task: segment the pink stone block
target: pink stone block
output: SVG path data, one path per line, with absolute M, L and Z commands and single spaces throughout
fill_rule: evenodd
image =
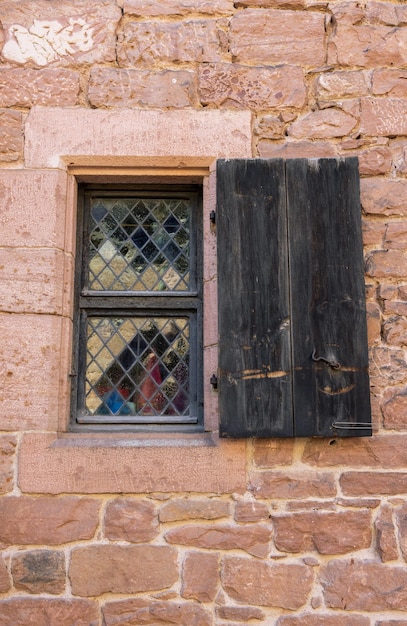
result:
M 73 261 L 61 251 L 44 248 L 0 248 L 0 288 L 1 310 L 11 313 L 38 313 L 61 314 L 64 297 L 64 293 L 70 294 L 70 290 L 64 279 L 65 274 L 65 262 L 69 263 Z
M 0 171 L 0 194 L 1 208 L 0 219 L 1 241 L 2 245 L 20 247 L 47 247 L 65 249 L 65 219 L 67 174 L 60 171 L 35 171 L 6 169 Z M 72 249 L 72 245 L 67 244 L 67 250 Z M 36 144 L 41 144 L 37 136 Z
M 26 429 L 41 430 L 47 429 L 56 430 L 60 400 L 60 350 L 62 326 L 62 319 L 54 315 L 36 315 L 2 314 L 0 318 L 0 360 L 2 364 L 0 370 L 0 430 L 10 430 L 14 431 Z
M 63 493 L 121 493 L 174 492 L 220 493 L 245 492 L 246 442 L 221 440 L 210 445 L 198 436 L 191 439 L 184 435 L 176 438 L 167 437 L 154 445 L 154 439 L 148 434 L 146 439 L 132 439 L 128 436 L 94 436 L 90 439 L 85 436 L 72 435 L 67 439 L 56 439 L 52 434 L 28 433 L 23 436 L 19 457 L 19 486 L 23 492 L 56 494 Z
M 27 167 L 54 168 L 59 167 L 62 156 L 88 155 L 103 156 L 158 156 L 221 157 L 250 157 L 252 153 L 251 146 L 251 114 L 247 111 L 189 110 L 178 111 L 138 110 L 126 109 L 115 111 L 73 108 L 61 109 L 34 107 L 28 116 L 25 131 L 25 155 Z

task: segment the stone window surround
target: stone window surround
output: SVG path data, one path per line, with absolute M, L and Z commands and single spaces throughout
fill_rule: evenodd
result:
M 25 168 L 39 170 L 56 170 L 67 177 L 66 195 L 58 200 L 58 208 L 65 213 L 65 254 L 66 260 L 61 346 L 58 419 L 56 431 L 25 433 L 22 438 L 19 484 L 26 492 L 71 493 L 170 491 L 184 490 L 200 492 L 244 491 L 246 442 L 218 439 L 217 396 L 209 384 L 210 375 L 217 368 L 216 272 L 216 239 L 209 218 L 210 211 L 215 208 L 215 161 L 219 157 L 242 158 L 252 157 L 250 112 L 209 110 L 162 111 L 144 110 L 111 111 L 74 108 L 64 109 L 34 107 L 26 119 Z M 68 433 L 69 413 L 69 376 L 71 369 L 73 265 L 77 186 L 81 182 L 147 182 L 169 182 L 203 183 L 204 261 L 204 418 L 206 432 L 201 434 L 141 435 L 134 433 Z

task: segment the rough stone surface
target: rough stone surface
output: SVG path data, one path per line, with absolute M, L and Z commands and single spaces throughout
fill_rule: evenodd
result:
M 16 111 L 0 110 L 0 162 L 11 163 L 18 161 L 22 157 L 23 147 L 23 121 L 21 112 Z
M 8 592 L 11 586 L 11 582 L 9 576 L 8 571 L 5 564 L 3 559 L 0 559 L 0 593 L 4 593 Z
M 201 500 L 184 498 L 186 499 L 172 499 L 161 506 L 159 513 L 160 522 L 169 522 L 196 519 L 205 519 L 210 520 L 228 516 L 230 511 L 230 506 L 228 502 L 214 499 L 209 499 Z
M 338 156 L 337 150 L 335 146 L 329 143 L 306 141 L 293 141 L 279 144 L 265 140 L 259 142 L 257 147 L 260 158 L 320 158 L 324 157 L 328 158 Z
M 361 199 L 363 210 L 368 214 L 390 216 L 405 216 L 407 213 L 407 207 L 404 199 L 407 192 L 407 181 L 402 179 L 397 180 L 393 179 L 369 178 L 361 179 Z
M 369 94 L 371 78 L 370 73 L 363 71 L 335 71 L 322 74 L 316 79 L 316 94 L 318 99 L 325 100 L 364 96 Z
M 389 69 L 377 69 L 372 72 L 372 91 L 373 95 L 385 95 L 397 98 L 403 98 L 407 97 L 407 86 L 406 82 L 407 76 L 407 70 Z
M 407 320 L 403 317 L 393 316 L 388 318 L 383 325 L 383 337 L 385 341 L 388 345 L 401 346 L 405 346 L 407 343 Z
M 230 34 L 230 50 L 236 62 L 263 63 L 267 65 L 280 63 L 283 59 L 285 63 L 302 65 L 315 67 L 324 63 L 325 50 L 324 49 L 325 39 L 324 18 L 322 14 L 268 9 L 248 9 L 236 13 L 231 21 Z
M 320 512 L 312 513 L 300 513 L 288 515 L 273 516 L 274 540 L 277 549 L 284 552 L 307 552 L 314 549 L 321 554 L 341 554 L 370 547 L 372 535 L 371 528 L 371 516 L 369 511 L 352 511 L 347 512 L 324 513 Z
M 329 439 L 323 440 L 311 439 L 306 442 L 302 459 L 304 463 L 320 467 L 335 466 L 342 466 L 376 468 L 407 468 L 407 452 L 403 435 L 385 435 L 368 438 L 340 439 L 334 440 L 335 444 L 331 445 Z
M 208 554 L 200 552 L 189 552 L 184 561 L 183 566 L 182 581 L 183 579 L 181 594 L 183 598 L 196 600 L 203 603 L 213 601 L 217 594 L 219 583 L 219 554 Z
M 105 593 L 137 593 L 145 591 L 152 591 L 170 587 L 174 584 L 178 577 L 176 558 L 177 554 L 175 549 L 167 546 L 133 546 L 96 545 L 73 550 L 69 570 L 69 575 L 74 595 L 83 596 L 95 596 Z M 97 577 L 93 574 L 98 571 Z
M 343 473 L 340 479 L 340 484 L 344 495 L 351 496 L 388 495 L 407 494 L 407 473 L 397 472 L 356 472 L 350 471 Z
M 50 3 L 46 0 L 24 0 L 18 3 L 7 0 L 2 3 L 2 24 L 5 31 L 5 42 L 1 53 L 7 62 L 38 67 L 43 67 L 55 62 L 69 64 L 73 62 L 89 63 L 115 61 L 115 31 L 121 16 L 121 11 L 114 0 L 75 0 L 75 2 L 62 2 Z
M 108 67 L 98 67 L 91 70 L 88 98 L 91 104 L 96 107 L 137 107 L 144 106 L 166 108 L 182 108 L 196 104 L 197 98 L 194 72 L 186 71 L 156 71 L 129 69 L 119 69 Z
M 16 449 L 17 441 L 15 437 L 7 435 L 0 437 L 0 494 L 8 493 L 13 490 L 14 464 L 14 458 Z
M 398 221 L 394 222 L 393 221 L 387 224 L 384 242 L 386 248 L 399 249 L 404 249 L 407 244 L 407 226 L 406 222 L 402 221 Z
M 11 599 L 0 600 L 0 626 L 7 626 L 47 626 L 54 623 L 59 626 L 98 626 L 99 622 L 99 613 L 97 603 L 91 600 L 71 599 L 29 598 L 19 597 Z
M 49 497 L 8 496 L 0 499 L 0 542 L 4 544 L 42 544 L 55 545 L 83 539 L 92 539 L 98 524 L 98 515 L 100 504 L 97 500 L 77 497 L 63 497 L 56 499 Z
M 360 130 L 363 135 L 370 136 L 394 136 L 407 134 L 407 98 L 362 98 L 361 103 L 361 119 Z
M 235 521 L 242 523 L 263 521 L 269 519 L 269 509 L 267 505 L 263 503 L 254 501 L 247 502 L 245 501 L 241 501 L 236 503 L 234 517 Z
M 0 73 L 0 107 L 30 107 L 35 105 L 72 106 L 79 104 L 79 92 L 80 82 L 78 73 L 69 69 L 58 68 L 35 70 L 28 68 L 14 68 L 12 69 L 3 69 Z
M 379 278 L 385 278 L 391 276 L 398 278 L 403 278 L 407 276 L 407 255 L 405 250 L 386 250 L 384 251 L 378 250 L 373 252 L 366 258 L 366 272 L 368 276 Z
M 374 68 L 384 66 L 404 67 L 407 60 L 407 33 L 405 28 L 392 28 L 384 26 L 338 24 L 334 34 L 330 42 L 328 60 L 328 64 L 338 64 L 344 67 Z
M 62 594 L 65 588 L 65 557 L 62 552 L 47 550 L 36 550 L 34 551 L 20 552 L 13 556 L 11 568 L 15 588 L 32 594 L 37 593 Z
M 385 428 L 399 430 L 404 430 L 407 426 L 407 387 L 396 387 L 388 391 L 384 396 L 385 401 L 382 407 Z
M 386 2 L 379 2 L 371 1 L 366 3 L 366 18 L 372 23 L 380 23 L 392 26 L 398 26 L 407 22 L 407 7 L 402 5 L 402 6 L 390 4 Z
M 180 22 L 128 22 L 119 33 L 117 51 L 119 65 L 123 67 L 139 63 L 150 63 L 156 60 L 172 62 L 212 62 L 220 59 L 221 37 L 220 32 L 217 27 L 216 20 L 192 20 Z
M 253 607 L 241 607 L 227 606 L 223 606 L 216 609 L 216 615 L 220 618 L 226 620 L 234 620 L 238 622 L 245 622 L 251 620 L 263 620 L 265 616 L 263 611 L 261 609 Z
M 199 605 L 195 603 L 174 602 L 166 601 L 164 602 L 139 599 L 111 602 L 107 602 L 103 607 L 102 612 L 105 626 L 115 626 L 118 624 L 126 624 L 126 626 L 139 626 L 142 624 L 149 624 L 152 626 L 158 626 L 158 624 L 169 624 L 191 626 L 212 626 L 212 619 L 209 612 Z
M 348 616 L 343 614 L 339 615 L 323 614 L 319 613 L 315 615 L 309 614 L 303 614 L 297 617 L 285 616 L 280 617 L 276 623 L 276 626 L 370 626 L 370 619 L 361 615 L 356 615 Z
M 201 103 L 205 105 L 216 105 L 217 107 L 246 108 L 257 110 L 288 107 L 301 108 L 304 103 L 306 95 L 302 70 L 298 67 L 292 66 L 282 66 L 275 68 L 254 68 L 223 63 L 225 64 L 205 64 L 201 66 L 199 73 L 199 92 Z
M 342 137 L 347 135 L 352 132 L 356 125 L 358 120 L 353 116 L 348 114 L 341 110 L 332 108 L 319 111 L 311 112 L 300 118 L 289 127 L 288 132 L 289 136 L 299 139 L 304 139 L 310 136 L 320 139 Z
M 293 459 L 294 443 L 294 439 L 286 439 L 282 438 L 277 440 L 273 439 L 260 439 L 254 440 L 254 449 L 253 456 L 255 464 L 260 467 L 271 467 L 275 465 L 290 465 Z
M 386 562 L 398 559 L 398 553 L 394 522 L 391 507 L 385 504 L 380 511 L 375 523 L 376 533 L 376 543 L 378 552 L 381 558 L 382 562 Z
M 223 562 L 222 579 L 222 585 L 229 596 L 240 603 L 244 603 L 261 606 L 277 607 L 294 610 L 304 605 L 311 590 L 313 579 L 312 569 L 306 565 L 298 564 L 276 564 L 236 557 L 225 557 Z
M 268 526 L 262 525 L 252 525 L 248 527 L 239 527 L 224 525 L 220 525 L 204 526 L 196 524 L 197 525 L 184 526 L 168 531 L 165 536 L 167 542 L 173 544 L 186 545 L 203 548 L 225 550 L 240 549 L 245 551 L 254 556 L 263 557 L 267 556 L 269 549 L 269 542 L 271 538 L 271 530 Z
M 274 498 L 295 499 L 317 497 L 333 497 L 336 493 L 336 489 L 334 477 L 328 473 L 322 473 L 302 471 L 303 472 L 285 471 L 286 472 L 269 470 L 260 472 L 252 473 L 250 483 L 250 489 L 256 498 L 262 498 L 269 497 Z
M 186 15 L 190 13 L 215 14 L 230 14 L 233 10 L 233 0 L 137 0 L 124 0 L 123 6 L 124 14 L 133 15 L 141 17 L 163 16 L 174 15 Z
M 107 505 L 104 521 L 104 533 L 105 537 L 111 540 L 119 540 L 132 542 L 136 543 L 147 542 L 156 537 L 159 531 L 156 507 L 153 503 L 143 500 L 117 499 Z
M 368 561 L 353 561 L 332 561 L 322 568 L 321 581 L 324 591 L 324 597 L 328 607 L 339 609 L 368 611 L 405 610 L 407 605 L 407 573 L 404 567 L 396 566 L 390 566 Z

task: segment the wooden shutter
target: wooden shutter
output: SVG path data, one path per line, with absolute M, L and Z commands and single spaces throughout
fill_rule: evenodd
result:
M 371 434 L 364 284 L 360 215 L 358 159 L 282 160 L 219 160 L 217 168 L 217 214 L 219 313 L 219 373 L 220 435 L 229 437 L 316 436 L 358 436 Z

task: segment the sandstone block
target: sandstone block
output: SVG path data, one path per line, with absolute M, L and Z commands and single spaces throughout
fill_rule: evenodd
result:
M 88 95 L 90 103 L 96 107 L 135 107 L 145 106 L 161 108 L 182 108 L 196 104 L 198 100 L 196 90 L 194 73 L 187 71 L 172 71 L 166 70 L 155 72 L 132 69 L 119 69 L 107 67 L 97 67 L 91 69 Z
M 37 248 L 30 249 L 26 248 L 13 249 L 14 248 L 0 248 L 0 291 L 2 302 L 1 307 L 3 311 L 11 313 L 48 314 L 62 314 L 64 293 L 68 293 L 69 289 L 65 279 L 65 260 L 68 264 L 71 259 L 66 259 L 63 251 Z
M 258 142 L 258 153 L 261 158 L 309 158 L 336 157 L 338 154 L 335 146 L 327 142 L 323 142 L 317 141 L 313 142 L 309 141 L 288 141 L 283 144 L 278 144 L 265 140 Z
M 384 242 L 386 249 L 390 248 L 395 249 L 405 249 L 407 245 L 407 221 L 390 221 L 387 225 L 386 230 Z
M 0 315 L 1 357 L 6 366 L 0 371 L 0 402 L 2 406 L 0 417 L 0 430 L 15 430 L 18 422 L 18 427 L 39 430 L 47 429 L 56 430 L 61 396 L 58 377 L 54 374 L 60 370 L 60 350 L 62 319 L 54 315 L 22 315 L 9 313 Z
M 201 103 L 205 105 L 216 105 L 217 107 L 246 108 L 257 110 L 288 107 L 301 108 L 304 104 L 306 95 L 302 68 L 294 66 L 280 66 L 276 68 L 254 67 L 246 67 L 235 64 L 225 64 L 202 64 L 199 71 L 199 92 Z
M 242 523 L 252 522 L 256 522 L 269 519 L 269 510 L 266 504 L 254 501 L 247 502 L 245 501 L 241 501 L 236 503 L 234 517 L 235 521 Z
M 8 592 L 11 586 L 9 575 L 5 564 L 3 560 L 4 559 L 0 559 L 0 593 L 4 593 Z
M 252 607 L 221 606 L 216 608 L 216 615 L 220 618 L 226 620 L 234 620 L 238 622 L 246 622 L 250 620 L 263 620 L 265 617 L 263 611 L 258 608 Z
M 407 603 L 407 573 L 404 567 L 389 566 L 372 561 L 332 561 L 323 568 L 321 575 L 321 582 L 324 589 L 324 597 L 328 607 L 344 609 L 348 611 L 357 610 L 370 611 L 405 610 Z
M 396 278 L 403 278 L 407 276 L 407 254 L 405 250 L 378 250 L 372 252 L 367 256 L 366 261 L 365 270 L 367 275 L 372 277 L 381 278 L 391 277 Z
M 272 8 L 284 8 L 282 9 L 291 8 L 295 9 L 297 8 L 301 8 L 306 6 L 307 0 L 236 0 L 235 5 L 237 7 L 249 7 Z
M 385 504 L 380 511 L 375 523 L 376 533 L 376 546 L 382 562 L 386 562 L 398 559 L 397 541 L 396 537 L 392 511 L 391 507 Z
M 148 542 L 158 535 L 159 529 L 156 508 L 154 504 L 146 500 L 117 499 L 107 504 L 104 522 L 104 536 L 111 540 L 121 540 L 135 543 Z
M 338 64 L 344 67 L 350 67 L 371 68 L 387 66 L 403 67 L 407 60 L 407 33 L 405 28 L 394 28 L 378 25 L 349 25 L 339 22 L 331 39 L 328 51 L 328 64 Z
M 230 32 L 230 51 L 236 62 L 245 62 L 269 65 L 284 62 L 288 64 L 302 65 L 315 67 L 324 63 L 325 51 L 325 39 L 324 16 L 315 12 L 304 12 L 296 11 L 255 8 L 237 12 L 231 19 Z
M 407 204 L 405 200 L 407 192 L 407 180 L 401 179 L 383 179 L 374 178 L 363 178 L 361 181 L 361 200 L 363 209 L 367 214 L 393 216 L 401 215 L 403 216 L 407 215 Z
M 115 31 L 122 14 L 114 0 L 103 0 L 99 1 L 77 0 L 73 3 L 50 3 L 46 0 L 24 0 L 17 3 L 7 0 L 2 4 L 2 24 L 5 31 L 5 41 L 2 51 L 2 56 L 8 62 L 23 65 L 27 64 L 42 67 L 56 62 L 60 64 L 108 62 L 115 60 Z
M 56 551 L 46 550 L 32 550 L 34 551 L 20 552 L 12 556 L 11 570 L 15 587 L 19 590 L 23 590 L 29 593 L 41 593 L 58 594 L 63 593 L 65 586 L 65 558 L 64 553 Z
M 254 439 L 254 450 L 253 455 L 255 464 L 259 467 L 264 467 L 269 468 L 273 465 L 289 465 L 292 463 L 294 448 L 294 439 Z
M 304 471 L 300 472 L 292 471 L 282 472 L 270 470 L 261 472 L 252 473 L 250 480 L 250 488 L 257 498 L 271 498 L 294 499 L 332 497 L 336 495 L 336 489 L 334 477 L 328 473 L 308 472 Z
M 268 526 L 262 525 L 252 525 L 248 527 L 237 527 L 225 525 L 209 526 L 194 525 L 176 528 L 167 532 L 165 538 L 168 543 L 182 545 L 219 550 L 229 550 L 240 549 L 245 551 L 254 556 L 262 557 L 266 557 L 269 551 L 269 544 L 271 537 L 271 530 Z
M 183 564 L 181 597 L 196 600 L 199 602 L 210 602 L 214 600 L 218 591 L 219 581 L 219 554 L 195 552 L 189 552 L 186 557 Z
M 223 561 L 222 578 L 222 585 L 231 598 L 240 603 L 262 606 L 276 607 L 293 610 L 298 609 L 305 604 L 312 587 L 313 579 L 312 568 L 302 564 L 280 564 L 236 557 L 225 557 Z
M 0 110 L 0 162 L 11 163 L 21 159 L 23 151 L 23 122 L 22 113 L 17 111 Z
M 200 20 L 188 20 L 177 22 L 129 22 L 124 25 L 118 36 L 117 52 L 119 65 L 123 67 L 140 63 L 151 63 L 156 61 L 165 62 L 208 62 L 220 60 L 221 36 L 215 19 L 204 19 Z
M 330 6 L 331 10 L 336 22 L 344 24 L 354 24 L 358 23 L 365 18 L 364 6 L 363 8 L 360 3 L 355 0 L 345 0 L 334 3 Z
M 220 14 L 227 15 L 232 13 L 234 9 L 233 0 L 135 0 L 124 0 L 123 7 L 124 14 L 133 15 L 140 17 L 150 17 L 176 15 L 187 15 L 191 13 L 198 13 L 211 15 Z
M 404 503 L 398 511 L 397 511 L 395 516 L 396 518 L 398 529 L 398 536 L 401 550 L 405 561 L 407 561 L 407 505 Z
M 172 499 L 161 506 L 159 513 L 160 522 L 169 522 L 193 519 L 203 519 L 210 520 L 228 516 L 230 511 L 229 503 L 225 501 L 213 499 L 207 499 L 201 500 L 200 499 Z
M 369 618 L 359 615 L 354 614 L 350 616 L 342 615 L 322 614 L 318 612 L 318 614 L 303 614 L 300 616 L 281 616 L 276 623 L 276 626 L 369 626 L 370 622 Z
M 360 130 L 363 135 L 370 136 L 394 136 L 407 134 L 407 98 L 362 98 L 361 103 L 361 119 Z M 407 41 L 405 47 L 407 51 Z
M 393 387 L 385 393 L 382 409 L 384 421 L 384 427 L 390 429 L 404 431 L 407 425 L 407 387 Z
M 341 110 L 330 108 L 309 113 L 295 121 L 288 129 L 288 135 L 297 139 L 303 139 L 311 137 L 318 139 L 324 139 L 348 136 L 355 127 L 358 121 L 353 115 L 350 115 Z
M 369 301 L 366 305 L 367 320 L 368 342 L 370 346 L 376 341 L 380 340 L 381 334 L 381 310 L 379 305 Z
M 25 150 L 26 166 L 30 168 L 59 168 L 61 155 L 73 156 L 86 154 L 100 158 L 106 156 L 110 157 L 159 156 L 220 157 L 250 157 L 252 153 L 251 144 L 251 115 L 249 111 L 221 111 L 212 109 L 198 110 L 170 110 L 166 111 L 134 109 L 108 111 L 75 108 L 63 109 L 44 107 L 34 107 L 29 113 L 25 127 Z M 38 142 L 38 135 L 43 139 Z
M 391 379 L 393 384 L 401 384 L 406 382 L 406 372 L 407 364 L 404 351 L 396 348 L 377 346 L 372 347 L 372 357 L 370 365 L 370 377 L 373 384 L 379 388 L 381 387 L 386 388 L 388 379 Z M 393 467 L 397 467 L 395 464 Z
M 372 95 L 385 95 L 396 98 L 407 98 L 407 87 L 406 83 L 407 75 L 407 70 L 390 69 L 385 68 L 374 70 L 372 74 Z
M 381 147 L 375 147 L 360 151 L 357 155 L 359 158 L 359 170 L 361 175 L 366 176 L 375 176 L 388 173 L 390 171 L 392 164 L 392 154 L 390 148 L 385 146 Z
M 67 69 L 59 68 L 36 70 L 28 68 L 15 68 L 11 69 L 3 69 L 0 73 L 0 107 L 30 107 L 35 105 L 52 106 L 74 106 L 79 104 L 79 90 L 80 86 L 78 73 Z
M 384 2 L 371 1 L 366 3 L 366 18 L 372 23 L 380 23 L 392 26 L 404 25 L 407 21 L 407 7 L 395 5 Z
M 16 451 L 17 441 L 15 437 L 6 435 L 0 437 L 0 494 L 4 494 L 10 492 L 13 488 L 14 466 L 14 456 Z
M 69 575 L 73 594 L 80 596 L 97 596 L 104 593 L 135 593 L 158 590 L 170 587 L 178 580 L 177 563 L 177 551 L 173 548 L 165 546 L 129 546 L 107 545 L 94 545 L 73 550 L 69 570 Z
M 54 624 L 60 626 L 98 626 L 99 622 L 99 612 L 97 603 L 91 600 L 73 599 L 61 599 L 17 597 L 12 599 L 0 600 L 0 626 L 9 626 L 42 626 L 48 624 Z
M 284 134 L 285 126 L 284 122 L 278 117 L 270 115 L 266 115 L 256 119 L 254 131 L 256 135 L 262 139 L 276 139 L 283 138 Z
M 407 473 L 403 472 L 357 472 L 349 471 L 342 474 L 340 478 L 340 484 L 344 495 L 353 496 L 389 495 L 394 496 L 400 494 L 407 494 Z
M 137 626 L 144 624 L 155 626 L 159 624 L 172 624 L 190 626 L 212 626 L 213 622 L 209 613 L 197 603 L 186 603 L 166 601 L 155 601 L 138 598 L 136 599 L 108 602 L 101 608 L 105 626 L 115 626 L 122 623 L 131 626 Z
M 43 247 L 65 249 L 65 211 L 61 210 L 61 206 L 65 206 L 66 184 L 67 186 L 66 173 L 58 171 L 22 170 L 2 169 L 0 173 L 0 194 L 2 198 L 2 234 L 9 247 Z M 66 251 L 70 252 L 72 248 L 67 247 Z
M 6 496 L 0 499 L 0 542 L 4 544 L 41 544 L 56 545 L 79 540 L 92 538 L 96 530 L 98 523 L 99 502 L 88 498 L 70 497 L 66 496 L 57 499 L 49 497 Z
M 277 516 L 273 516 L 274 539 L 277 549 L 284 552 L 305 552 L 311 550 L 315 550 L 321 554 L 342 554 L 370 547 L 371 540 L 371 516 L 369 511 L 351 511 L 345 512 L 325 513 L 321 512 L 311 513 L 301 513 Z
M 381 435 L 370 438 L 357 438 L 342 440 L 338 438 L 332 446 L 328 440 L 310 439 L 306 441 L 302 461 L 307 464 L 319 467 L 346 466 L 354 467 L 381 468 L 395 469 L 407 467 L 407 453 L 405 439 L 402 435 Z
M 388 345 L 399 346 L 407 346 L 407 320 L 403 317 L 396 316 L 392 316 L 385 321 L 383 325 L 383 338 Z
M 323 100 L 339 99 L 352 97 L 353 98 L 369 95 L 370 91 L 371 73 L 364 71 L 333 71 L 321 74 L 317 79 L 315 85 L 316 95 L 318 99 Z

